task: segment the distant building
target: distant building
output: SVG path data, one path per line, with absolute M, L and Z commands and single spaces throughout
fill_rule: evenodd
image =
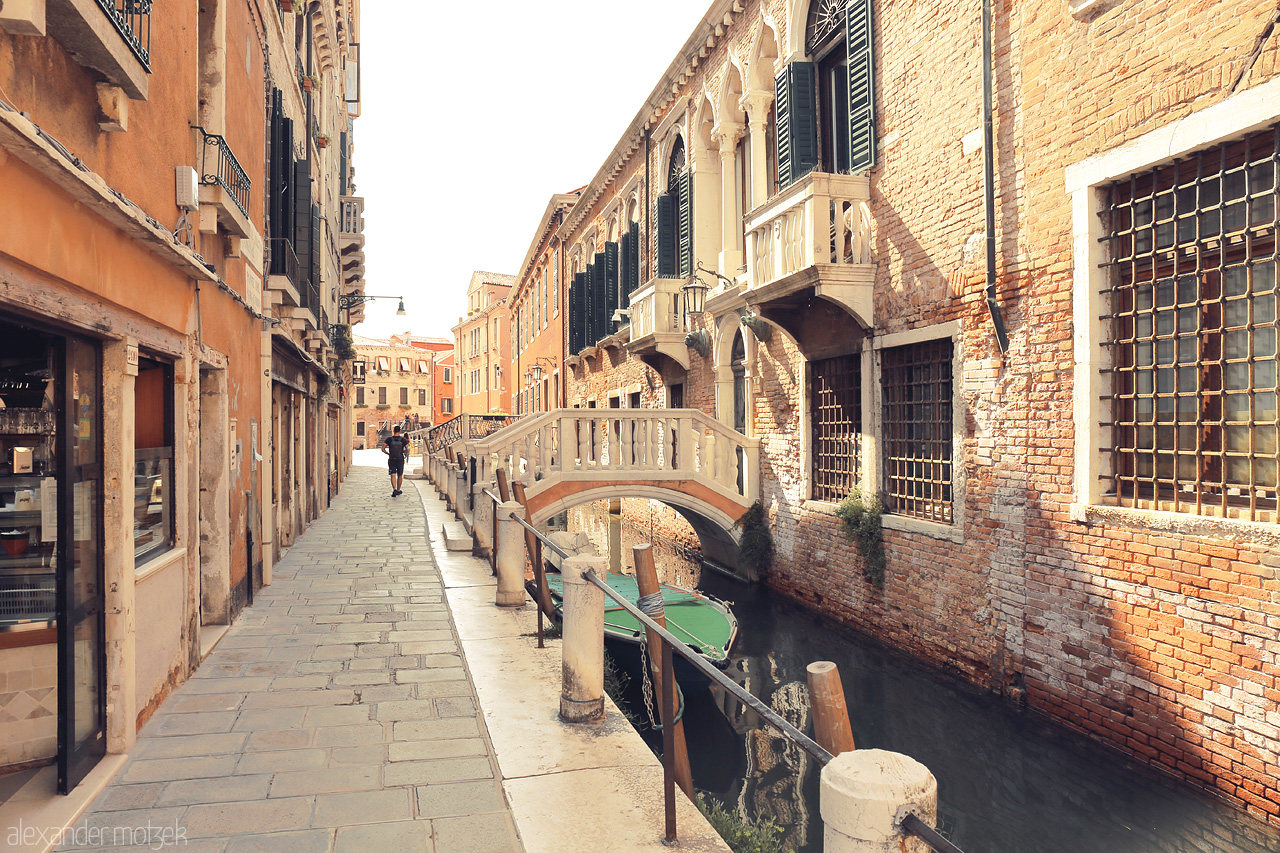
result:
M 458 375 L 454 377 L 455 395 L 459 402 L 456 414 L 484 414 L 505 412 L 509 402 L 509 392 L 514 382 L 510 376 L 511 346 L 510 313 L 507 300 L 515 281 L 514 276 L 483 272 L 474 272 L 467 289 L 468 314 L 452 329 L 455 336 L 455 359 Z
M 406 333 L 392 338 L 401 340 L 416 348 L 428 350 L 433 353 L 433 368 L 434 372 L 432 425 L 440 424 L 452 418 L 456 408 L 454 372 L 454 342 L 448 338 L 414 336 Z
M 353 384 L 351 393 L 353 417 L 352 446 L 357 449 L 377 448 L 395 425 L 411 430 L 431 425 L 434 408 L 435 383 L 434 352 L 407 344 L 402 336 L 394 336 L 387 340 L 374 339 L 356 335 L 353 341 L 357 361 L 365 364 L 364 384 Z

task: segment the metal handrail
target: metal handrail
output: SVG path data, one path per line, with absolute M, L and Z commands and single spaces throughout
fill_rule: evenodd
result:
M 224 136 L 208 133 L 203 127 L 193 126 L 203 134 L 205 146 L 202 158 L 202 174 L 200 180 L 201 184 L 222 186 L 228 193 L 242 214 L 248 216 L 248 209 L 251 186 L 251 182 L 229 146 Z M 208 162 L 210 145 L 216 147 L 216 171 L 210 172 Z
M 913 812 L 908 812 L 900 822 L 900 826 L 904 832 L 920 839 L 938 853 L 963 853 L 963 851 L 931 827 Z
M 99 6 L 144 68 L 150 73 L 150 14 L 152 7 L 152 0 L 96 0 Z

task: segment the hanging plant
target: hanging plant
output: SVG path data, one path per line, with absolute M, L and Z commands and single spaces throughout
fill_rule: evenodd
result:
M 341 361 L 354 359 L 357 355 L 353 342 L 349 324 L 332 324 L 331 329 L 331 343 L 337 358 Z
M 886 561 L 882 539 L 882 524 L 883 506 L 878 497 L 873 497 L 868 504 L 860 492 L 854 490 L 837 507 L 835 515 L 842 522 L 846 536 L 855 543 L 863 562 L 863 573 L 868 582 L 878 588 L 882 588 Z
M 763 575 L 771 568 L 774 551 L 774 544 L 762 503 L 757 499 L 736 523 L 743 530 L 739 547 L 740 561 L 743 567 L 757 575 Z

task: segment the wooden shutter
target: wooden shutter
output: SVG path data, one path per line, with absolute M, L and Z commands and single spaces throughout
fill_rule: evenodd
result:
M 575 356 L 585 347 L 587 318 L 586 313 L 586 288 L 585 273 L 574 273 L 570 289 L 570 302 L 569 309 L 570 313 L 571 351 Z
M 655 231 L 656 241 L 655 247 L 657 278 L 673 278 L 678 276 L 677 255 L 677 234 L 678 226 L 677 213 L 678 199 L 674 194 L 667 193 L 657 196 L 656 203 Z
M 348 184 L 348 174 L 349 170 L 348 161 L 348 149 L 349 145 L 347 132 L 340 132 L 339 147 L 340 162 L 339 181 L 339 196 L 345 196 L 349 195 Z
M 590 291 L 591 309 L 591 328 L 590 343 L 593 345 L 608 335 L 609 324 L 605 253 L 599 252 L 594 254 L 594 263 L 587 268 L 591 271 Z
M 611 334 L 616 330 L 617 326 L 613 321 L 614 312 L 620 307 L 620 291 L 619 244 L 615 242 L 606 242 L 604 254 L 604 268 L 605 290 L 607 302 L 605 312 L 606 326 L 606 335 Z
M 318 313 L 320 309 L 319 295 L 321 281 L 322 259 L 321 253 L 323 241 L 322 233 L 321 212 L 319 205 L 313 204 L 311 210 L 310 256 L 309 262 L 304 258 L 300 258 L 300 263 L 308 264 L 310 285 L 309 292 L 303 297 L 316 315 L 318 320 Z
M 306 279 L 309 275 L 309 264 L 312 253 L 311 240 L 312 187 L 309 162 L 304 160 L 294 162 L 294 172 L 293 243 L 298 262 L 298 274 L 300 279 Z M 298 289 L 302 289 L 302 282 L 294 282 Z
M 629 262 L 624 265 L 624 278 L 627 283 L 620 297 L 621 307 L 629 308 L 629 294 L 641 287 L 640 274 L 641 236 L 638 222 L 632 221 L 629 230 L 632 250 Z
M 777 155 L 779 189 L 787 187 L 811 171 L 817 166 L 817 125 L 815 63 L 798 61 L 789 63 L 775 78 L 776 92 Z
M 629 279 L 630 265 L 630 258 L 633 251 L 633 234 L 628 230 L 621 235 L 619 247 L 619 307 L 625 308 L 629 301 L 630 283 Z
M 688 168 L 680 173 L 678 185 L 679 201 L 678 224 L 678 248 L 679 252 L 678 265 L 678 273 L 681 278 L 687 277 L 693 273 L 693 258 L 692 245 L 693 241 L 692 220 L 691 172 Z
M 872 5 L 871 0 L 848 0 L 846 7 L 846 32 L 848 55 L 849 170 L 855 174 L 872 168 L 876 162 Z

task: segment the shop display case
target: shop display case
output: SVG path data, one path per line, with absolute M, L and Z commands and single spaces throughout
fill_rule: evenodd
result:
M 48 364 L 40 362 L 13 363 L 0 363 L 0 560 L 0 632 L 52 628 L 56 617 L 57 509 L 56 482 L 54 477 L 55 417 L 51 396 L 46 394 Z

